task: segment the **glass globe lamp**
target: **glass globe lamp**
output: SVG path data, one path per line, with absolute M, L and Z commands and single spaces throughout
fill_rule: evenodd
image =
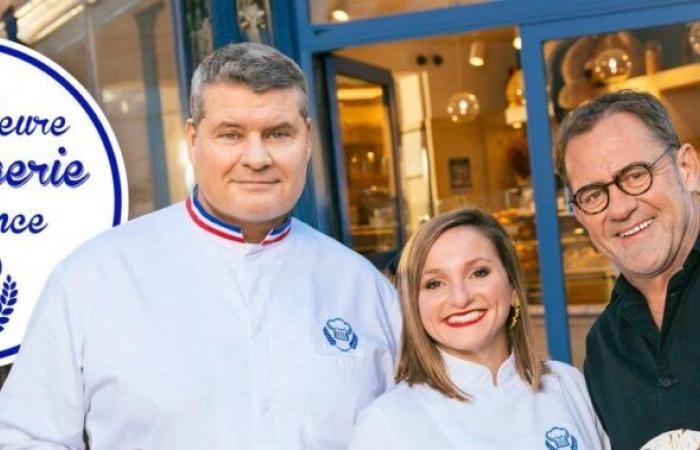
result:
M 700 55 L 700 22 L 696 22 L 691 25 L 688 36 L 689 42 L 693 51 L 696 55 Z
M 477 97 L 472 93 L 466 91 L 462 91 L 455 94 L 450 97 L 446 109 L 451 118 L 452 122 L 461 122 L 461 123 L 473 121 L 478 116 L 480 109 L 479 103 Z
M 630 77 L 632 70 L 632 63 L 628 54 L 624 50 L 617 48 L 610 48 L 600 52 L 595 58 L 593 68 L 593 76 L 598 80 L 608 84 L 623 81 Z

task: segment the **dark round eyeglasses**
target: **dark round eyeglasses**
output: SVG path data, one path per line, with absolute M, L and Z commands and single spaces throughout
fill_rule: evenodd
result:
M 633 196 L 638 196 L 643 194 L 649 190 L 653 183 L 653 175 L 652 168 L 672 149 L 667 149 L 655 160 L 650 163 L 645 162 L 632 164 L 623 168 L 614 176 L 613 180 L 607 183 L 594 183 L 583 187 L 575 192 L 570 203 L 576 206 L 583 212 L 590 215 L 600 213 L 608 207 L 609 203 L 609 187 L 614 184 L 624 193 Z

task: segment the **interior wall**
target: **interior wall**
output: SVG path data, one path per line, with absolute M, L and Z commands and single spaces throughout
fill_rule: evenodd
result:
M 500 122 L 500 117 L 492 115 L 466 124 L 454 123 L 444 118 L 431 120 L 433 131 L 434 160 L 438 190 L 437 194 L 439 201 L 438 209 L 441 213 L 459 206 L 468 205 L 495 211 L 514 205 L 507 205 L 504 191 L 517 185 L 516 172 L 512 163 L 514 140 L 514 129 Z M 465 189 L 455 189 L 451 188 L 450 167 L 450 158 L 469 158 L 472 186 Z
M 516 54 L 512 47 L 513 29 L 506 29 L 471 34 L 459 38 L 455 36 L 437 37 L 343 49 L 337 53 L 348 58 L 355 59 L 393 71 L 425 71 L 430 81 L 430 94 L 431 108 L 434 118 L 447 117 L 446 106 L 451 95 L 462 90 L 467 90 L 475 94 L 479 100 L 482 113 L 486 114 L 500 112 L 506 107 L 505 91 L 509 69 L 517 65 Z M 475 68 L 467 63 L 469 44 L 477 39 L 486 41 L 485 66 Z M 417 63 L 416 58 L 420 55 L 426 56 L 429 62 L 422 66 Z M 442 59 L 442 64 L 436 65 L 431 59 L 438 54 Z
M 483 31 L 462 36 L 446 36 L 344 49 L 338 52 L 342 56 L 381 67 L 396 73 L 423 73 L 428 80 L 429 90 L 427 110 L 431 112 L 428 118 L 431 128 L 434 172 L 436 180 L 436 212 L 447 211 L 466 204 L 497 211 L 506 207 L 504 191 L 516 185 L 515 172 L 512 168 L 513 129 L 505 123 L 504 112 L 507 105 L 505 90 L 510 70 L 517 66 L 517 54 L 512 47 L 513 29 Z M 467 90 L 477 96 L 480 106 L 480 114 L 475 121 L 468 123 L 456 123 L 450 120 L 446 107 L 450 97 L 461 90 Z M 453 188 L 450 173 L 450 159 L 469 158 L 471 186 Z M 468 62 L 468 54 L 471 43 L 480 40 L 486 45 L 484 67 L 473 67 Z M 420 55 L 426 56 L 428 62 L 424 65 L 419 65 L 416 58 Z M 437 55 L 441 58 L 440 65 L 433 60 Z

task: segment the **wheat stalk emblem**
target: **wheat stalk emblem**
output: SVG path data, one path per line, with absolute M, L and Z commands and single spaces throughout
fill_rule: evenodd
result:
M 9 323 L 11 315 L 13 314 L 18 298 L 18 291 L 16 282 L 8 273 L 2 283 L 2 288 L 0 292 L 0 332 L 3 332 L 5 326 Z M 0 279 L 2 279 L 2 263 L 0 259 Z

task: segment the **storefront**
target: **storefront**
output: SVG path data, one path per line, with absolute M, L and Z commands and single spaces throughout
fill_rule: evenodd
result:
M 378 261 L 384 252 L 398 250 L 420 223 L 433 215 L 464 206 L 477 206 L 491 211 L 513 236 L 528 283 L 528 292 L 542 341 L 553 358 L 582 363 L 586 332 L 606 303 L 617 272 L 592 246 L 587 236 L 573 216 L 565 193 L 554 174 L 551 156 L 551 138 L 566 112 L 603 92 L 629 88 L 652 92 L 668 107 L 682 140 L 700 145 L 700 5 L 695 2 L 473 2 L 339 2 L 317 0 L 297 3 L 298 57 L 316 89 L 317 121 L 324 151 L 314 162 L 316 214 L 327 214 L 339 237 L 348 245 Z M 332 24 L 333 16 L 349 20 Z M 329 214 L 321 205 L 334 205 Z
M 394 255 L 422 222 L 440 213 L 464 206 L 478 206 L 495 214 L 516 242 L 541 340 L 552 358 L 582 364 L 585 333 L 606 302 L 617 271 L 594 249 L 571 213 L 565 193 L 553 173 L 550 138 L 567 111 L 601 93 L 624 88 L 642 89 L 659 97 L 668 108 L 683 140 L 700 147 L 700 7 L 697 1 L 522 1 L 382 0 L 215 0 L 47 1 L 14 1 L 18 37 L 63 65 L 96 96 L 114 127 L 127 163 L 133 217 L 184 198 L 192 183 L 181 131 L 187 105 L 187 83 L 193 67 L 210 48 L 245 39 L 271 43 L 299 61 L 310 80 L 316 141 L 308 185 L 295 214 L 381 265 Z M 52 20 L 38 20 L 48 14 L 54 4 Z M 11 32 L 7 19 L 1 33 Z

